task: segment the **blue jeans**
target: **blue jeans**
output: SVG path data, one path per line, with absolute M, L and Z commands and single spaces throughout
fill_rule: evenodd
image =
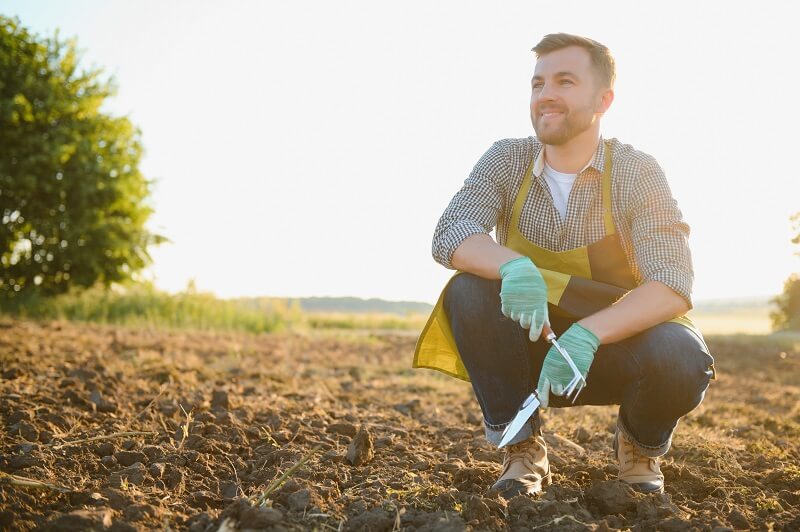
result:
M 573 406 L 565 397 L 550 395 L 550 407 L 565 407 L 583 405 L 620 405 L 617 425 L 635 444 L 644 455 L 654 457 L 664 455 L 670 447 L 672 435 L 679 419 L 698 406 L 703 399 L 711 377 L 713 360 L 702 340 L 684 326 L 667 321 L 624 340 L 600 346 L 587 376 L 587 384 Z M 535 389 L 549 344 L 543 340 L 530 342 L 527 330 L 502 314 L 499 294 L 502 282 L 464 273 L 450 281 L 443 302 L 458 349 L 483 413 L 487 439 L 494 444 L 499 444 L 502 432 L 515 415 L 524 399 Z M 538 412 L 511 443 L 522 441 L 542 429 Z M 575 321 L 550 315 L 551 328 L 558 335 L 563 334 Z

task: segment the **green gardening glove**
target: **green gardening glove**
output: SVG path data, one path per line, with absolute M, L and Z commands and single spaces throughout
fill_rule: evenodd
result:
M 553 346 L 547 352 L 540 375 L 537 388 L 540 401 L 543 407 L 547 407 L 550 392 L 556 395 L 563 395 L 567 386 L 574 377 L 574 373 L 560 352 Z M 575 322 L 557 341 L 570 356 L 585 380 L 600 342 L 595 334 Z
M 525 329 L 530 329 L 529 336 L 532 342 L 538 340 L 544 323 L 548 321 L 547 296 L 547 288 L 540 272 L 528 257 L 522 257 L 512 260 L 500 266 L 499 271 L 502 279 L 500 296 L 501 300 L 501 310 L 504 315 L 519 323 Z

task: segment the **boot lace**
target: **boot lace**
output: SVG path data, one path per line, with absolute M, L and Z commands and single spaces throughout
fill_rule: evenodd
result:
M 641 453 L 637 447 L 623 434 L 622 437 L 625 443 L 623 451 L 626 463 L 630 469 L 632 467 L 639 463 L 647 465 L 651 469 L 653 469 L 653 464 L 656 460 L 655 458 L 649 457 Z
M 530 450 L 531 444 L 527 441 L 523 441 L 518 443 L 506 446 L 506 452 L 504 458 L 504 462 L 507 463 L 513 460 L 518 459 L 522 459 L 524 454 L 531 455 Z
M 538 446 L 536 440 L 530 439 L 514 444 L 508 445 L 505 449 L 503 464 L 507 465 L 513 462 L 527 459 L 532 462 L 536 460 L 536 453 L 538 450 Z

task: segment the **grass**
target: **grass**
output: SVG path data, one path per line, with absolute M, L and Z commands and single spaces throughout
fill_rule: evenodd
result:
M 303 312 L 298 301 L 284 298 L 261 298 L 254 300 L 219 299 L 210 293 L 199 292 L 191 285 L 184 291 L 172 294 L 158 290 L 152 284 L 143 282 L 113 286 L 109 289 L 99 286 L 87 290 L 71 292 L 57 297 L 29 300 L 15 308 L 0 308 L 0 312 L 30 319 L 66 320 L 162 329 L 183 329 L 237 331 L 256 333 L 321 330 L 347 331 L 382 330 L 420 332 L 428 318 L 426 314 L 412 313 L 403 315 L 389 313 Z M 706 336 L 719 335 L 768 335 L 772 330 L 768 306 L 742 308 L 693 310 L 689 315 Z
M 769 309 L 758 309 L 754 308 L 727 312 L 721 311 L 690 311 L 689 316 L 692 320 L 705 335 L 752 334 L 750 335 L 769 334 L 772 330 L 772 324 L 769 314 Z
M 143 283 L 124 286 L 114 286 L 109 289 L 99 286 L 87 290 L 71 292 L 54 298 L 29 299 L 24 305 L 4 310 L 8 313 L 22 318 L 41 319 L 56 319 L 133 326 L 148 326 L 160 328 L 178 328 L 235 330 L 254 333 L 280 331 L 288 328 L 290 324 L 301 324 L 304 318 L 299 309 L 286 300 L 276 299 L 259 309 L 246 309 L 234 302 L 216 298 L 213 294 L 198 292 L 191 289 L 174 294 L 159 291 L 150 284 Z
M 385 313 L 316 313 L 307 315 L 307 320 L 310 327 L 314 329 L 335 329 L 356 330 L 360 329 L 401 330 L 412 330 L 421 331 L 425 324 L 428 316 L 420 314 L 410 314 L 403 316 Z
M 283 298 L 260 298 L 257 303 L 220 299 L 209 293 L 198 292 L 190 287 L 184 291 L 173 294 L 161 291 L 147 282 L 125 285 L 115 285 L 110 288 L 99 286 L 83 291 L 75 291 L 53 298 L 30 299 L 14 308 L 0 308 L 1 312 L 21 318 L 47 320 L 65 320 L 162 329 L 183 329 L 237 331 L 256 333 L 314 330 L 394 330 L 421 331 L 427 317 L 420 314 L 401 315 L 386 313 L 307 313 L 302 311 L 297 301 Z
M 322 444 L 318 444 L 308 453 L 295 463 L 276 479 L 264 490 L 262 492 L 251 498 L 257 506 L 265 505 L 266 502 L 271 494 L 277 489 L 290 477 L 310 459 L 322 448 Z

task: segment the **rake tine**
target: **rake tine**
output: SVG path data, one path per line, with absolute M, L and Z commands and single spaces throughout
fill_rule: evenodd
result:
M 565 389 L 565 395 L 569 396 L 573 392 L 574 388 L 577 384 L 577 380 L 573 377 L 574 378 L 570 381 Z
M 568 397 L 572 394 L 579 382 L 578 378 L 574 377 L 573 378 L 567 386 L 565 390 L 564 391 L 566 396 Z
M 578 387 L 576 392 L 573 398 L 572 399 L 572 404 L 574 404 L 584 387 L 585 386 L 581 386 L 579 387 Z

